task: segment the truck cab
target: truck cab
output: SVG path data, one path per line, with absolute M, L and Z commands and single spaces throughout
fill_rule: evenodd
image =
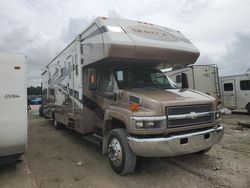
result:
M 220 113 L 217 109 L 217 104 L 215 98 L 201 92 L 185 88 L 177 88 L 175 83 L 163 73 L 154 66 L 143 66 L 139 63 L 134 63 L 133 66 L 109 66 L 92 68 L 88 69 L 89 87 L 89 97 L 101 108 L 96 110 L 96 121 L 91 120 L 94 123 L 88 123 L 90 127 L 98 128 L 102 130 L 103 144 L 103 152 L 108 154 L 113 169 L 119 174 L 125 174 L 129 172 L 134 168 L 136 156 L 151 157 L 161 157 L 182 155 L 184 154 L 208 151 L 212 146 L 221 140 L 223 133 L 223 127 L 219 124 L 220 120 Z M 91 83 L 92 76 L 97 78 L 95 83 Z

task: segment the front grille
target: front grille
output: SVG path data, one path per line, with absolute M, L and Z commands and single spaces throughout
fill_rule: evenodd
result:
M 203 124 L 212 123 L 214 119 L 214 114 L 212 113 L 206 116 L 197 117 L 194 119 L 190 118 L 176 119 L 168 119 L 168 116 L 175 115 L 183 115 L 193 113 L 199 113 L 208 112 L 212 112 L 212 105 L 194 105 L 190 106 L 190 105 L 188 106 L 184 106 L 170 107 L 166 107 L 166 111 L 167 121 L 168 128 L 172 128 L 188 126 L 197 125 Z

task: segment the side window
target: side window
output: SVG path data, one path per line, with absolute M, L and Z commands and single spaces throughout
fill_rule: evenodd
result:
M 224 86 L 224 91 L 233 91 L 233 84 L 231 83 L 225 83 Z
M 115 70 L 114 73 L 117 83 L 119 88 L 122 89 L 125 85 L 126 84 L 125 79 L 125 74 L 124 70 Z
M 243 90 L 250 90 L 250 80 L 241 80 L 240 83 L 240 89 Z
M 79 72 L 78 74 L 78 65 L 75 65 L 75 73 L 78 77 Z
M 108 71 L 104 71 L 101 76 L 100 79 L 98 90 L 98 91 L 103 93 L 108 92 L 113 92 L 114 86 L 114 82 L 112 78 L 111 72 Z

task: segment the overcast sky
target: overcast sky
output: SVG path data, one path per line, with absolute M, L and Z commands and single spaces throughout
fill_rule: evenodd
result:
M 41 68 L 59 52 L 70 42 L 87 26 L 98 16 L 118 17 L 148 22 L 180 30 L 200 50 L 201 55 L 197 62 L 199 64 L 218 64 L 220 76 L 227 75 L 245 73 L 250 66 L 250 0 L 142 0 L 92 0 L 90 1 L 78 0 L 0 0 L 0 51 L 5 51 L 22 53 L 26 55 L 28 59 L 28 85 L 40 85 L 41 80 L 40 75 Z

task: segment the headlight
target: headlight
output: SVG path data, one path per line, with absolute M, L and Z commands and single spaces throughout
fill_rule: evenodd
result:
M 216 120 L 221 118 L 221 112 L 220 111 L 216 111 L 215 116 L 215 118 Z
M 137 129 L 144 128 L 144 122 L 143 121 L 139 121 L 137 122 L 136 123 L 136 127 Z
M 157 127 L 156 126 L 156 122 L 152 121 L 137 121 L 135 124 L 137 129 L 142 129 L 143 128 L 148 129 Z
M 149 122 L 144 122 L 145 126 L 145 128 L 154 128 L 155 127 L 155 123 L 157 122 L 153 122 L 147 121 Z

